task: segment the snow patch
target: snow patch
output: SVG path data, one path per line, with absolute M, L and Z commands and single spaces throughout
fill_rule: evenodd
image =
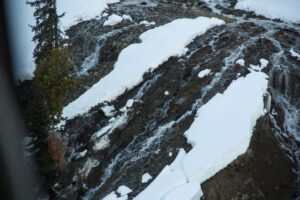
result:
M 274 19 L 280 19 L 284 21 L 298 23 L 300 23 L 300 1 L 298 0 L 239 0 L 235 6 L 235 9 L 238 9 L 248 11 L 252 11 L 256 13 L 257 15 L 261 15 L 267 18 Z
M 99 161 L 95 159 L 89 158 L 88 158 L 82 169 L 80 171 L 81 175 L 82 174 L 86 177 L 87 177 L 91 170 L 99 165 Z
M 239 59 L 236 61 L 236 65 L 237 64 L 241 66 L 245 66 L 245 60 L 243 59 Z
M 120 186 L 119 186 L 117 190 L 118 193 L 122 196 L 124 196 L 132 192 L 132 190 L 126 186 L 124 185 Z
M 289 50 L 289 51 L 292 57 L 298 58 L 296 59 L 299 60 L 300 60 L 300 54 L 299 54 L 292 49 Z
M 261 58 L 263 59 L 260 59 L 260 65 L 256 65 L 250 64 L 250 68 L 253 70 L 258 71 L 260 71 L 268 65 L 269 61 L 265 59 Z
M 115 111 L 115 107 L 113 105 L 109 106 L 111 105 L 106 105 L 102 107 L 101 106 L 101 110 L 104 112 L 105 116 L 110 117 L 114 115 Z
M 224 24 L 224 21 L 215 18 L 199 17 L 194 19 L 189 19 L 185 18 L 175 20 L 169 23 L 147 31 L 140 35 L 141 43 L 132 44 L 122 50 L 115 65 L 113 70 L 107 75 L 101 79 L 82 95 L 66 106 L 63 110 L 63 117 L 70 119 L 78 115 L 84 114 L 92 107 L 102 102 L 113 100 L 127 90 L 132 88 L 141 82 L 145 73 L 153 70 L 173 56 L 181 56 L 187 51 L 186 46 L 196 37 L 206 32 L 206 30 L 215 26 Z
M 119 127 L 127 122 L 127 111 L 126 106 L 122 108 L 119 110 L 123 110 L 124 112 L 117 116 L 110 119 L 108 124 L 107 125 L 103 127 L 95 133 L 93 134 L 92 138 L 98 138 L 105 134 L 106 133 L 110 133 L 118 127 Z
M 263 58 L 261 60 L 260 58 L 260 63 L 261 69 L 262 69 L 266 67 L 267 67 L 267 66 L 269 62 L 269 61 Z
M 110 143 L 110 141 L 108 135 L 105 135 L 99 139 L 96 140 L 94 145 L 93 148 L 94 151 L 97 151 L 105 149 L 108 147 L 109 147 Z
M 128 198 L 128 194 L 132 192 L 132 190 L 126 186 L 122 185 L 123 186 L 119 186 L 117 190 L 117 193 L 120 194 L 120 197 L 118 197 L 115 191 L 112 192 L 107 195 L 107 196 L 102 199 L 105 200 L 127 200 Z
M 203 70 L 198 73 L 198 77 L 201 78 L 203 78 L 211 74 L 211 69 L 205 69 Z
M 129 108 L 131 108 L 134 102 L 134 100 L 133 99 L 129 99 L 126 103 L 126 107 Z
M 110 142 L 109 138 L 109 134 L 110 134 L 116 129 L 122 126 L 127 123 L 128 117 L 128 113 L 130 109 L 127 108 L 129 108 L 133 105 L 134 101 L 133 99 L 129 99 L 124 107 L 120 108 L 120 114 L 117 115 L 117 116 L 110 118 L 107 125 L 103 127 L 93 134 L 92 139 L 95 143 L 93 147 L 93 150 L 96 151 L 104 149 L 108 147 L 109 147 Z
M 115 14 L 111 14 L 113 15 L 110 15 L 106 21 L 104 22 L 103 26 L 113 26 L 122 22 L 123 20 L 124 19 L 120 16 Z
M 138 23 L 141 25 L 150 26 L 152 25 L 155 25 L 156 23 L 154 21 L 150 22 L 146 20 L 144 20 Z
M 149 173 L 144 173 L 146 174 L 143 174 L 141 182 L 144 183 L 146 183 L 153 178 L 152 177 Z
M 125 20 L 133 21 L 131 17 L 132 16 L 126 15 L 122 15 L 122 18 Z
M 83 150 L 85 151 L 79 152 L 79 153 L 76 158 L 77 159 L 81 158 L 85 156 L 87 152 L 87 149 Z
M 165 91 L 164 94 L 164 95 L 168 96 L 170 94 L 169 91 Z

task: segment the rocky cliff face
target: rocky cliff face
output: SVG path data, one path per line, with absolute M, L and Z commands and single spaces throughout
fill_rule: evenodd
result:
M 270 62 L 264 70 L 270 77 L 269 91 L 272 98 L 271 111 L 258 121 L 248 151 L 224 169 L 201 185 L 204 193 L 204 199 L 218 200 L 241 199 L 295 199 L 299 193 L 299 140 L 299 100 L 300 88 L 299 69 L 300 61 L 290 55 L 289 50 L 292 48 L 300 52 L 300 26 L 266 19 L 246 12 L 233 10 L 235 1 L 223 1 L 211 4 L 195 1 L 152 1 L 124 1 L 110 6 L 108 13 L 124 14 L 132 16 L 133 21 L 126 21 L 111 27 L 103 25 L 105 18 L 81 22 L 67 30 L 72 57 L 77 70 L 79 85 L 77 92 L 70 95 L 67 103 L 77 97 L 112 70 L 121 50 L 128 45 L 139 41 L 139 35 L 147 30 L 179 18 L 193 18 L 199 16 L 216 16 L 226 21 L 225 25 L 213 28 L 203 35 L 198 37 L 188 45 L 188 52 L 180 58 L 172 57 L 152 72 L 145 74 L 143 82 L 125 93 L 112 102 L 95 106 L 89 113 L 69 121 L 61 132 L 67 147 L 68 170 L 54 179 L 52 188 L 57 199 L 101 199 L 119 186 L 125 184 L 134 191 L 128 195 L 130 200 L 144 189 L 149 183 L 141 183 L 140 177 L 147 172 L 154 177 L 167 165 L 173 161 L 181 147 L 187 151 L 191 148 L 183 134 L 192 123 L 197 110 L 217 93 L 222 93 L 233 80 L 250 72 L 246 69 L 250 64 L 257 65 L 262 57 Z M 216 76 L 211 75 L 199 80 L 197 76 L 198 72 L 209 67 Z M 114 105 L 115 112 L 111 117 L 104 113 L 100 108 Z M 135 99 L 133 105 L 126 112 L 122 110 L 128 99 Z M 106 134 L 100 138 L 95 138 L 94 133 L 106 127 Z M 96 142 L 102 142 L 107 145 L 96 151 L 93 148 Z M 235 63 L 238 58 L 245 58 L 245 67 Z M 148 26 L 138 23 L 144 20 L 156 23 Z

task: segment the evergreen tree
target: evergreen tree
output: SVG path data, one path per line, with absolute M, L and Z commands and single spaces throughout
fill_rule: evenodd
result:
M 61 170 L 63 168 L 64 160 L 64 153 L 63 144 L 59 135 L 55 131 L 55 125 L 59 123 L 62 117 L 61 117 L 65 95 L 75 84 L 72 74 L 72 67 L 67 48 L 62 47 L 61 38 L 61 32 L 58 27 L 59 19 L 62 15 L 58 16 L 56 12 L 56 0 L 33 0 L 26 3 L 35 8 L 34 16 L 36 21 L 36 25 L 31 27 L 35 34 L 32 40 L 36 42 L 36 47 L 34 51 L 34 55 L 36 66 L 34 82 L 34 95 L 30 109 L 28 127 L 32 134 L 35 156 L 40 170 L 47 179 L 53 177 L 54 172 Z
M 62 170 L 62 166 L 64 155 L 56 155 L 59 153 L 64 154 L 63 146 L 60 142 L 59 136 L 55 130 L 55 126 L 59 123 L 62 118 L 63 103 L 66 97 L 65 94 L 74 88 L 75 84 L 75 80 L 71 74 L 72 70 L 72 65 L 69 58 L 68 49 L 64 47 L 63 47 L 52 50 L 49 56 L 38 64 L 34 73 L 35 77 L 34 84 L 35 89 L 30 111 L 30 115 L 28 127 L 34 138 L 33 143 L 36 160 L 42 174 L 47 178 L 51 178 L 56 171 Z M 54 134 L 57 140 L 49 140 L 49 136 L 52 139 Z M 57 152 L 50 149 L 59 149 Z M 53 145 L 57 145 L 57 147 L 53 147 Z
M 34 8 L 35 8 L 34 16 L 36 23 L 32 28 L 32 30 L 35 34 L 33 40 L 36 44 L 33 55 L 35 59 L 35 63 L 38 64 L 42 60 L 47 58 L 47 57 L 54 48 L 58 48 L 60 44 L 61 38 L 61 32 L 59 28 L 59 19 L 65 14 L 58 15 L 56 10 L 56 0 L 34 0 L 25 2 Z
M 55 125 L 56 125 L 60 122 L 62 118 L 61 114 L 62 114 L 63 105 L 66 95 L 67 91 L 72 90 L 75 84 L 75 80 L 71 74 L 72 72 L 72 65 L 69 56 L 68 50 L 66 47 L 63 47 L 52 50 L 48 58 L 40 62 L 37 66 L 35 72 L 35 78 L 39 88 L 44 92 L 45 99 L 47 107 L 49 111 L 49 122 L 50 129 L 54 129 Z

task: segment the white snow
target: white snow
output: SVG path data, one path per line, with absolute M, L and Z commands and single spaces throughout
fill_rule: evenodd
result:
M 124 196 L 132 192 L 132 190 L 126 186 L 124 185 L 120 186 L 119 186 L 117 190 L 118 193 L 122 196 Z
M 146 20 L 144 20 L 142 21 L 138 24 L 148 26 L 155 25 L 156 23 L 154 21 L 150 22 Z
M 88 90 L 78 98 L 72 102 L 63 109 L 63 117 L 70 119 L 78 115 L 84 114 L 92 107 L 104 101 L 112 101 L 128 89 L 130 89 L 141 82 L 145 73 L 153 70 L 173 56 L 180 56 L 186 53 L 187 49 L 186 47 L 195 37 L 204 33 L 208 29 L 218 25 L 224 24 L 224 21 L 215 18 L 199 17 L 194 19 L 189 19 L 185 18 L 175 20 L 169 23 L 147 31 L 140 35 L 141 43 L 132 44 L 122 50 L 115 65 L 113 70 L 107 75 L 101 79 Z
M 112 117 L 109 121 L 109 123 L 105 126 L 101 128 L 101 129 L 94 133 L 92 137 L 94 138 L 98 138 L 105 134 L 109 134 L 110 133 L 117 128 L 121 126 L 127 122 L 127 117 L 128 111 L 126 106 L 125 106 L 120 109 L 121 113 L 117 116 L 116 117 Z
M 102 15 L 102 17 L 107 17 L 108 15 L 107 11 L 106 13 L 105 11 Z
M 82 169 L 81 168 L 80 173 L 84 175 L 86 177 L 87 177 L 91 170 L 99 165 L 99 161 L 95 159 L 91 158 L 88 158 Z
M 202 195 L 202 193 L 200 189 L 200 186 L 198 182 L 192 182 L 188 183 L 187 181 L 187 183 L 175 189 L 164 197 L 163 199 L 166 200 L 199 200 Z
M 205 69 L 203 70 L 198 73 L 198 77 L 201 78 L 203 78 L 211 74 L 211 69 Z
M 115 14 L 111 14 L 113 15 L 110 15 L 106 21 L 104 22 L 103 26 L 113 26 L 122 22 L 123 20 L 124 19 L 120 16 Z
M 109 119 L 109 122 L 112 122 L 117 118 L 113 117 Z
M 101 107 L 101 110 L 104 112 L 105 116 L 110 117 L 114 115 L 115 111 L 115 107 L 112 105 L 108 105 Z
M 243 59 L 239 59 L 236 61 L 236 65 L 237 64 L 241 66 L 245 66 L 245 60 Z
M 144 173 L 146 174 L 143 174 L 141 182 L 144 183 L 146 183 L 153 178 L 152 177 L 149 173 Z
M 300 54 L 296 52 L 292 49 L 289 50 L 289 51 L 292 57 L 298 58 L 296 59 L 299 60 L 300 60 Z
M 127 109 L 132 106 L 134 101 L 133 99 L 129 99 L 124 107 L 120 108 L 118 113 L 120 113 L 118 115 L 109 119 L 109 123 L 105 126 L 100 128 L 98 131 L 93 134 L 92 138 L 95 142 L 93 149 L 95 151 L 101 150 L 106 148 L 109 147 L 110 144 L 109 135 L 110 134 L 117 128 L 122 126 L 127 122 L 128 118 L 128 111 L 131 109 Z
M 194 122 L 185 134 L 189 142 L 194 147 L 187 155 L 183 162 L 183 166 L 189 180 L 199 180 L 202 182 L 223 168 L 238 156 L 246 151 L 248 147 L 252 132 L 258 118 L 264 114 L 264 106 L 263 97 L 266 92 L 268 83 L 266 74 L 253 71 L 245 77 L 242 77 L 233 82 L 223 94 L 217 94 L 206 104 L 201 107 L 198 111 Z
M 260 60 L 260 65 L 262 69 L 266 67 L 267 67 L 267 66 L 269 62 L 269 61 L 263 58 L 261 59 Z
M 133 21 L 131 17 L 132 16 L 127 15 L 123 14 L 125 15 L 122 15 L 122 18 L 125 20 Z
M 159 199 L 163 199 L 163 197 L 169 193 L 173 190 L 174 190 L 178 187 L 186 183 L 186 177 L 183 171 L 179 169 L 172 170 L 170 166 L 167 165 L 162 171 L 153 181 L 150 185 L 135 198 L 135 200 L 148 200 Z
M 165 91 L 164 94 L 164 95 L 168 96 L 170 94 L 169 91 Z
M 118 197 L 115 191 L 114 191 L 110 193 L 105 197 L 104 196 L 103 200 L 127 200 L 128 198 L 128 194 L 132 192 L 132 190 L 126 186 L 124 185 L 120 186 L 119 186 L 117 190 L 117 193 L 120 194 L 120 197 Z
M 217 94 L 207 103 L 198 109 L 195 119 L 191 126 L 184 134 L 193 148 L 187 154 L 182 148 L 179 152 L 176 158 L 171 165 L 167 165 L 151 184 L 134 199 L 136 200 L 149 200 L 153 199 L 168 200 L 190 200 L 199 199 L 202 195 L 200 184 L 222 169 L 247 150 L 252 134 L 252 132 L 258 118 L 264 115 L 264 103 L 263 99 L 264 95 L 267 91 L 268 84 L 267 75 L 260 71 L 250 70 L 250 73 L 245 77 L 241 77 L 231 83 L 223 94 Z
M 173 153 L 171 152 L 169 152 L 168 156 L 169 154 L 169 157 L 172 157 Z
M 133 99 L 129 99 L 126 103 L 126 107 L 128 108 L 132 107 L 132 106 L 134 102 L 134 100 Z
M 94 146 L 93 145 L 93 150 L 96 151 L 102 150 L 108 147 L 109 147 L 110 143 L 110 141 L 108 135 L 105 135 L 99 139 L 96 140 Z
M 59 185 L 58 181 L 57 183 L 54 184 L 54 187 L 58 187 Z
M 77 157 L 76 156 L 77 159 L 85 156 L 87 152 L 87 149 L 83 150 L 85 151 L 79 152 L 79 153 Z
M 298 23 L 300 23 L 300 1 L 298 0 L 239 0 L 237 4 L 235 5 L 235 9 L 238 9 L 248 11 L 252 11 L 256 13 L 257 15 L 261 15 L 271 19 L 280 19 L 284 21 Z
M 174 170 L 181 168 L 183 158 L 187 155 L 186 154 L 185 150 L 181 148 L 178 153 L 174 161 L 173 161 L 171 165 L 171 169 Z
M 260 59 L 260 65 L 256 65 L 250 64 L 250 68 L 257 71 L 260 71 L 268 65 L 269 61 L 265 59 L 261 58 L 263 59 Z

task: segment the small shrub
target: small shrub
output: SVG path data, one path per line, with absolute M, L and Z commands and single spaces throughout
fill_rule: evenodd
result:
M 61 171 L 63 171 L 64 170 L 66 165 L 65 156 L 65 148 L 62 140 L 59 134 L 55 133 L 52 133 L 48 136 L 47 140 L 48 148 L 48 152 L 50 155 L 55 164 L 55 167 Z

